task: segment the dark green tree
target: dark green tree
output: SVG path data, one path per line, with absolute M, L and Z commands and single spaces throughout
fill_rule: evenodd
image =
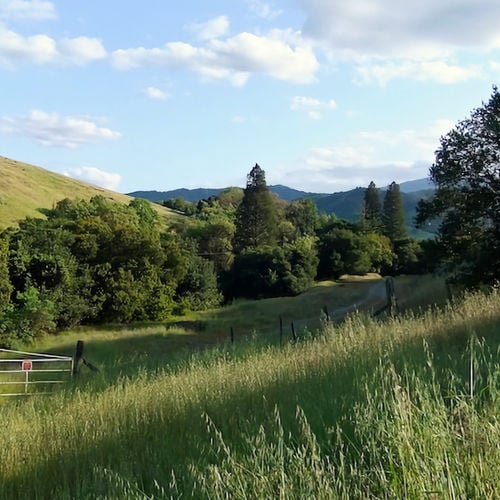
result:
M 301 237 L 293 244 L 272 247 L 264 246 L 254 249 L 250 249 L 236 255 L 232 271 L 232 281 L 231 296 L 235 297 L 258 298 L 295 295 L 303 291 L 311 285 L 316 275 L 318 262 L 314 237 Z
M 356 233 L 353 228 L 349 228 L 345 226 L 340 225 L 331 229 L 320 236 L 318 244 L 318 253 L 319 259 L 318 276 L 322 279 L 336 279 L 343 274 L 365 274 L 371 270 L 372 266 L 371 257 L 366 244 L 367 240 L 364 236 Z
M 468 286 L 473 286 L 483 283 L 492 284 L 500 279 L 500 94 L 495 86 L 489 101 L 471 112 L 470 118 L 461 121 L 447 134 L 441 138 L 435 161 L 430 170 L 430 177 L 437 187 L 434 196 L 431 200 L 420 202 L 418 207 L 417 222 L 420 226 L 431 219 L 442 218 L 438 233 L 438 243 L 442 250 L 444 264 L 452 273 L 452 280 L 460 282 Z
M 285 217 L 287 221 L 291 222 L 295 229 L 296 235 L 297 237 L 306 236 L 310 236 L 315 234 L 316 225 L 318 221 L 318 211 L 314 202 L 309 199 L 303 199 L 299 200 L 293 201 L 286 206 L 285 211 Z
M 234 242 L 234 246 L 236 253 L 241 252 L 246 249 L 256 249 L 262 246 L 268 245 L 272 246 L 276 245 L 278 236 L 278 220 L 275 200 L 272 194 L 267 187 L 264 171 L 257 163 L 247 176 L 247 182 L 243 197 L 236 213 L 236 228 Z
M 384 197 L 383 210 L 383 220 L 384 234 L 393 242 L 407 238 L 407 232 L 403 207 L 399 184 L 393 181 L 389 186 Z
M 363 204 L 361 216 L 361 225 L 363 229 L 369 232 L 380 232 L 382 229 L 382 208 L 379 190 L 373 181 L 371 181 L 364 194 Z

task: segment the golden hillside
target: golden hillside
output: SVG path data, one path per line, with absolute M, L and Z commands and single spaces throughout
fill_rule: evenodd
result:
M 101 195 L 109 199 L 124 203 L 128 203 L 132 198 L 126 195 L 95 186 L 31 165 L 13 160 L 0 156 L 0 228 L 16 225 L 18 221 L 28 216 L 37 217 L 43 217 L 39 209 L 52 207 L 59 201 L 65 198 L 76 199 L 74 198 L 89 199 L 96 195 Z M 161 221 L 165 223 L 167 218 L 172 217 L 173 212 L 156 204 L 155 207 L 159 213 Z

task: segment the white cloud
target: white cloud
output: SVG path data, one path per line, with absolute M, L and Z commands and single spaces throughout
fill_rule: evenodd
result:
M 87 37 L 81 36 L 79 37 L 62 39 L 59 44 L 60 60 L 66 63 L 81 65 L 94 61 L 103 59 L 107 57 L 107 53 L 100 40 Z
M 295 111 L 301 111 L 306 112 L 310 119 L 317 119 L 321 118 L 323 111 L 332 110 L 336 108 L 336 102 L 332 99 L 328 101 L 321 101 L 317 99 L 311 97 L 299 96 L 294 96 L 291 101 L 291 109 Z
M 489 50 L 500 47 L 500 33 L 497 28 L 500 17 L 500 3 L 495 0 L 439 0 L 423 0 L 411 3 L 394 0 L 359 0 L 355 2 L 335 2 L 324 0 L 299 0 L 307 16 L 303 32 L 338 55 L 342 53 L 360 57 L 372 56 L 409 58 L 417 60 L 426 60 L 444 57 L 459 49 L 470 49 Z
M 272 176 L 273 183 L 283 183 L 300 186 L 304 189 L 316 192 L 333 192 L 360 186 L 367 186 L 372 179 L 380 186 L 386 185 L 392 181 L 401 182 L 428 176 L 430 166 L 434 159 L 434 152 L 439 146 L 439 138 L 455 127 L 451 120 L 442 119 L 434 122 L 422 130 L 405 130 L 395 131 L 383 130 L 362 132 L 344 139 L 341 146 L 336 144 L 312 148 L 291 168 L 283 169 Z
M 21 116 L 6 116 L 0 117 L 0 133 L 20 135 L 33 139 L 40 144 L 44 146 L 53 146 L 60 147 L 75 148 L 87 143 L 91 143 L 120 138 L 121 134 L 108 128 L 100 127 L 94 122 L 88 119 L 68 116 L 61 116 L 56 113 L 49 113 L 38 110 L 33 110 L 29 115 Z
M 158 88 L 151 86 L 150 86 L 145 89 L 144 88 L 144 92 L 149 98 L 157 100 L 165 100 L 170 96 L 166 92 Z
M 379 148 L 383 149 L 392 148 L 402 148 L 407 152 L 429 161 L 433 160 L 435 151 L 439 145 L 439 139 L 448 132 L 455 126 L 455 122 L 447 119 L 437 119 L 428 128 L 416 131 L 409 129 L 396 132 L 390 131 L 360 132 L 357 138 L 362 142 L 375 145 Z
M 73 168 L 68 170 L 63 174 L 69 177 L 111 190 L 115 191 L 121 181 L 121 175 L 116 173 L 110 173 L 94 167 L 83 166 L 85 167 Z
M 380 64 L 372 63 L 357 66 L 356 70 L 358 77 L 357 82 L 363 84 L 369 84 L 375 82 L 384 87 L 391 80 L 405 78 L 420 81 L 428 81 L 445 84 L 454 84 L 477 78 L 481 78 L 483 74 L 480 67 L 476 65 L 465 66 L 451 65 L 444 61 L 418 61 L 404 60 L 406 61 L 386 62 Z
M 148 48 L 123 49 L 115 51 L 112 55 L 112 62 L 116 68 L 124 70 L 147 66 L 159 66 L 191 70 L 208 79 L 225 79 L 238 86 L 244 85 L 251 74 L 260 73 L 279 79 L 299 83 L 313 82 L 315 73 L 319 68 L 319 64 L 311 48 L 307 46 L 292 45 L 281 39 L 288 35 L 282 32 L 275 31 L 268 36 L 260 36 L 245 32 L 224 40 L 213 39 L 204 46 L 195 46 L 182 42 L 170 42 L 159 48 Z
M 0 19 L 25 20 L 33 20 L 38 21 L 49 20 L 57 18 L 56 8 L 52 2 L 44 0 L 2 0 L 0 4 Z
M 25 37 L 0 25 L 0 67 L 14 68 L 23 63 L 44 64 L 69 64 L 82 65 L 97 60 L 105 58 L 107 54 L 100 40 L 94 38 L 80 37 L 63 39 L 58 42 L 49 36 L 42 34 Z
M 274 9 L 271 4 L 260 0 L 247 0 L 247 3 L 251 11 L 257 16 L 263 19 L 271 20 L 278 16 L 282 14 L 283 10 Z
M 498 26 L 500 19 L 500 2 L 493 0 L 423 0 L 411 3 L 394 0 L 358 0 L 354 2 L 336 2 L 324 0 L 298 0 L 307 17 L 303 27 L 303 36 L 309 39 L 317 47 L 321 47 L 333 61 L 346 61 L 354 64 L 356 75 L 354 82 L 360 84 L 378 84 L 382 86 L 395 79 L 406 79 L 443 84 L 453 84 L 484 77 L 485 68 L 460 62 L 462 55 L 485 54 L 500 48 L 500 33 Z
M 189 30 L 196 34 L 196 37 L 200 40 L 208 40 L 220 37 L 226 34 L 229 28 L 229 21 L 227 16 L 223 15 L 216 18 L 210 20 L 204 23 L 194 23 L 188 26 Z
M 42 64 L 54 61 L 58 56 L 58 52 L 55 41 L 51 38 L 45 35 L 37 35 L 24 37 L 12 31 L 5 29 L 0 26 L 0 66 L 13 67 L 22 62 L 31 62 L 37 64 Z

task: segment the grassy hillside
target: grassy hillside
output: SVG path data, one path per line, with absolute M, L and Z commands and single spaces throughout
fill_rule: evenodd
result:
M 128 203 L 132 198 L 128 196 L 98 187 L 34 166 L 6 158 L 0 156 L 0 229 L 16 224 L 20 220 L 28 216 L 35 217 L 44 217 L 38 209 L 43 208 L 51 208 L 57 202 L 65 198 L 77 198 L 88 199 L 96 195 L 101 195 L 107 198 L 123 203 Z M 164 223 L 174 213 L 165 208 L 158 205 L 157 209 L 161 219 Z
M 92 349 L 107 348 L 107 361 L 99 375 L 86 375 L 65 391 L 49 398 L 2 403 L 2 445 L 0 449 L 0 498 L 377 498 L 497 498 L 500 493 L 500 392 L 499 379 L 500 294 L 488 295 L 472 295 L 446 309 L 429 309 L 421 315 L 380 322 L 362 316 L 350 319 L 341 326 L 328 325 L 295 343 L 244 341 L 195 354 L 174 363 L 148 365 L 147 356 L 135 358 L 136 372 L 116 377 L 127 360 L 133 364 L 134 349 L 124 353 L 125 339 L 111 338 Z M 156 337 L 159 346 L 166 338 L 164 333 Z M 153 342 L 153 331 L 143 339 Z M 146 349 L 155 354 L 154 342 Z

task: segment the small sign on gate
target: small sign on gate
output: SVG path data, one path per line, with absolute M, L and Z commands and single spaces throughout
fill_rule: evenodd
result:
M 22 363 L 22 371 L 31 371 L 33 367 L 33 364 L 32 360 L 23 360 Z

